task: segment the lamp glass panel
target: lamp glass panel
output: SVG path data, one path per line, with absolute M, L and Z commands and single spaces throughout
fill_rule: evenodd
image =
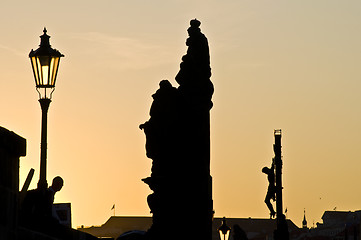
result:
M 225 234 L 224 235 L 223 231 L 219 230 L 219 232 L 221 240 L 228 240 L 229 238 L 230 230 L 227 230 Z
M 36 64 L 39 74 L 39 79 L 38 77 L 36 85 L 38 86 L 39 85 L 43 85 L 43 73 L 40 60 L 39 57 L 36 57 Z
M 42 85 L 49 85 L 49 66 L 47 65 L 45 65 L 41 67 L 42 71 Z
M 33 67 L 34 75 L 37 87 L 54 87 L 59 63 L 60 57 L 40 56 L 35 56 L 31 58 Z
M 49 71 L 50 77 L 50 84 L 53 86 L 55 86 L 56 77 L 57 75 L 57 71 L 59 64 L 60 57 L 53 57 L 51 58 L 50 67 L 50 73 Z
M 37 85 L 38 85 L 39 79 L 39 73 L 37 65 L 37 58 L 34 56 L 35 57 L 31 57 L 31 60 L 33 71 L 36 84 Z
M 41 74 L 42 78 L 41 85 L 45 86 L 49 85 L 50 75 L 50 64 L 51 58 L 48 56 L 39 56 L 39 60 L 41 65 Z

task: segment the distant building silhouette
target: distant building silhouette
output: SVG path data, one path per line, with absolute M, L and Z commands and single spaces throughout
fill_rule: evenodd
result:
M 306 222 L 304 216 L 303 227 L 300 231 L 291 233 L 291 239 L 310 240 L 319 240 L 317 239 L 326 240 L 359 240 L 360 238 L 361 210 L 353 212 L 349 211 L 325 211 L 322 217 L 323 223 L 317 223 L 317 227 L 308 229 L 305 225 L 307 225 L 307 220 Z
M 317 223 L 317 228 L 303 228 L 305 227 L 299 228 L 289 219 L 286 220 L 291 240 L 346 240 L 344 236 L 347 236 L 347 240 L 360 240 L 360 224 L 361 210 L 356 212 L 327 211 L 322 215 L 323 223 Z M 115 217 L 110 217 L 107 222 L 100 226 L 84 227 L 78 228 L 78 230 L 91 234 L 98 237 L 110 237 L 115 239 L 126 232 L 136 229 L 136 230 L 145 231 L 152 225 L 152 217 L 125 217 L 117 216 Z M 277 224 L 275 219 L 243 218 L 227 218 L 227 223 L 229 226 L 233 226 L 230 235 L 230 240 L 238 240 L 239 233 L 234 239 L 235 229 L 235 224 L 245 233 L 248 240 L 274 240 L 273 236 L 273 232 Z M 222 218 L 214 218 L 212 225 L 212 240 L 219 240 L 219 233 L 216 231 L 221 224 Z M 186 221 L 176 228 L 186 231 L 188 227 L 188 223 Z
M 354 235 L 358 236 L 358 239 L 360 239 L 360 234 L 361 214 L 361 210 L 359 210 L 354 212 L 350 211 L 325 211 L 322 217 L 323 222 L 322 224 L 318 224 L 316 229 L 318 235 L 332 237 L 340 235 L 342 236 L 346 233 L 351 240 Z
M 78 228 L 78 230 L 91 234 L 100 238 L 107 237 L 111 237 L 115 239 L 124 233 L 134 229 L 138 230 L 145 231 L 152 225 L 152 217 L 135 217 L 125 216 L 126 217 L 117 216 L 108 218 L 107 222 L 100 226 L 84 227 Z M 238 225 L 244 232 L 249 240 L 264 239 L 273 240 L 273 232 L 277 224 L 275 219 L 242 218 L 227 218 L 227 224 L 230 226 Z M 212 240 L 219 240 L 219 234 L 217 230 L 221 224 L 222 218 L 214 218 L 212 225 Z M 287 220 L 287 223 L 291 232 L 298 232 L 300 230 L 291 220 Z M 187 221 L 185 221 L 176 229 L 180 229 L 183 231 L 188 231 L 189 226 Z M 230 240 L 233 240 L 234 228 L 231 229 Z
M 101 238 L 110 237 L 116 239 L 121 235 L 127 232 L 134 230 L 147 231 L 151 227 L 152 223 L 152 217 L 134 216 L 111 216 L 105 223 L 100 226 L 82 227 L 78 228 L 79 231 L 85 232 L 97 237 Z

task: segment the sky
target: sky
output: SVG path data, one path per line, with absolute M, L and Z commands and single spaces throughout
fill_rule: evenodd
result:
M 148 120 L 152 97 L 162 79 L 168 79 L 174 86 L 178 86 L 174 78 L 178 71 L 181 60 L 187 49 L 185 43 L 190 19 L 200 19 L 202 32 L 207 36 L 210 48 L 212 75 L 211 79 L 215 88 L 211 113 L 211 174 L 213 178 L 213 196 L 215 217 L 268 218 L 269 214 L 264 199 L 267 189 L 267 178 L 261 171 L 262 167 L 271 165 L 273 155 L 274 129 L 282 129 L 283 181 L 283 205 L 287 210 L 287 217 L 300 227 L 305 209 L 309 227 L 320 221 L 325 210 L 353 211 L 361 209 L 361 190 L 357 187 L 360 180 L 361 158 L 361 80 L 361 2 L 357 0 L 226 0 L 222 1 L 176 0 L 131 0 L 28 1 L 22 0 L 0 2 L 0 111 L 0 125 L 27 139 L 27 156 L 20 159 L 20 190 L 30 169 L 35 168 L 35 174 L 30 187 L 35 189 L 39 178 L 41 112 L 28 53 L 38 47 L 43 28 L 47 27 L 51 45 L 66 56 L 61 59 L 56 86 L 48 114 L 48 182 L 60 174 L 65 182 L 63 189 L 56 194 L 55 202 L 71 202 L 73 227 L 102 225 L 114 212 L 111 208 L 115 203 L 115 214 L 121 216 L 151 216 L 145 199 L 151 192 L 141 179 L 150 176 L 151 160 L 145 156 L 145 136 L 138 126 Z

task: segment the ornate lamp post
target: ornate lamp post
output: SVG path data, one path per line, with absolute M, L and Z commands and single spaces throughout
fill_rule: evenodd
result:
M 230 227 L 226 225 L 226 219 L 227 218 L 223 217 L 222 222 L 222 224 L 218 229 L 220 235 L 220 239 L 223 240 L 228 240 L 229 238 L 230 231 L 231 229 Z
M 47 114 L 48 110 L 51 100 L 52 94 L 55 88 L 55 84 L 57 75 L 60 58 L 64 56 L 58 50 L 51 48 L 49 40 L 50 36 L 46 35 L 47 31 L 45 27 L 43 31 L 44 35 L 40 36 L 41 40 L 40 44 L 38 49 L 32 50 L 29 54 L 31 61 L 34 76 L 35 80 L 36 88 L 39 94 L 39 101 L 41 106 L 42 114 L 41 141 L 40 171 L 40 176 L 38 184 L 38 189 L 43 190 L 47 188 L 48 184 L 47 185 L 46 175 L 47 165 L 46 161 L 47 153 Z

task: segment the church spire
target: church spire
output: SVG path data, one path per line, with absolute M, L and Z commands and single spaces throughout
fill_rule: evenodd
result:
M 304 217 L 302 222 L 302 226 L 303 228 L 307 228 L 307 222 L 305 214 L 305 208 L 304 211 Z

